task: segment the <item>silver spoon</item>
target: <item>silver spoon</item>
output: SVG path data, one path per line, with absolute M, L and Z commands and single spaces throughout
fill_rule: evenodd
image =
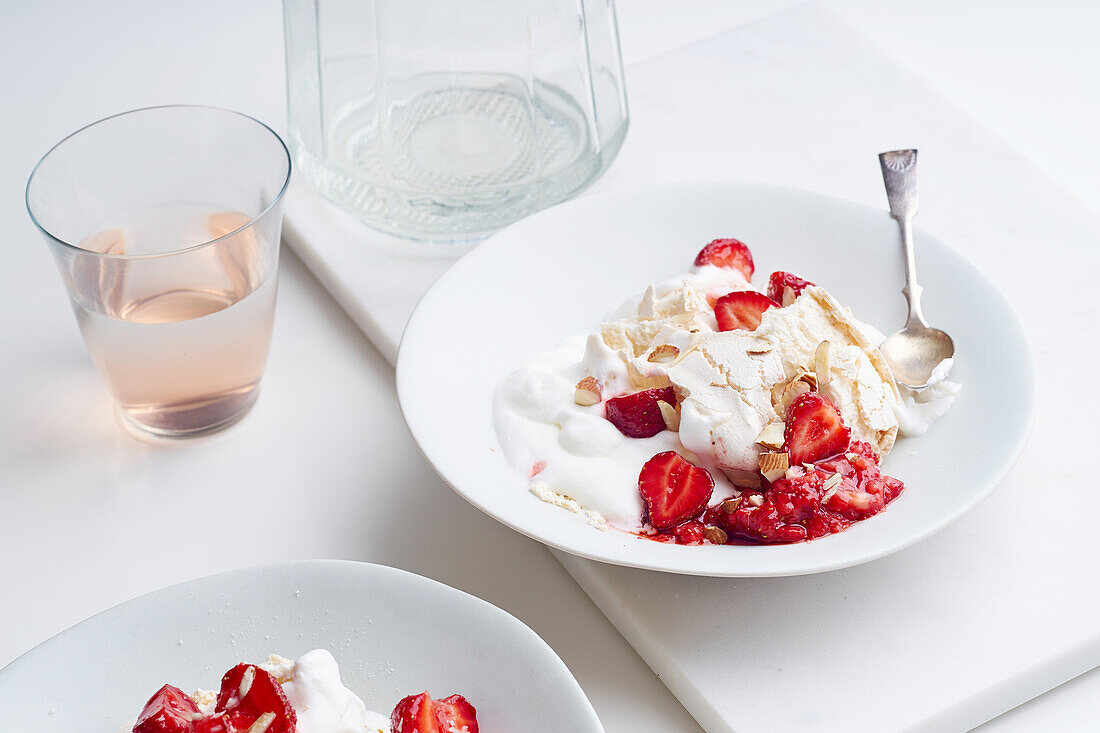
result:
M 948 334 L 927 324 L 921 309 L 922 287 L 917 283 L 912 228 L 912 222 L 917 212 L 917 149 L 882 152 L 879 157 L 891 214 L 899 224 L 905 261 L 906 286 L 902 291 L 908 302 L 908 317 L 904 328 L 888 337 L 879 348 L 898 383 L 911 389 L 927 388 L 937 365 L 954 356 L 954 343 Z

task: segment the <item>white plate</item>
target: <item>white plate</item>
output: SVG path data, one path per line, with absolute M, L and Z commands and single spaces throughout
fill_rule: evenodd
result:
M 384 566 L 344 561 L 312 561 L 234 571 L 163 589 L 112 608 L 50 639 L 0 670 L 0 710 L 4 711 L 3 729 L 23 733 L 109 733 L 137 716 L 146 700 L 165 682 L 187 690 L 216 687 L 223 673 L 239 661 L 262 661 L 272 651 L 292 658 L 314 648 L 328 648 L 338 660 L 345 683 L 363 698 L 369 708 L 386 715 L 402 696 L 426 690 L 438 697 L 460 692 L 476 706 L 480 726 L 487 731 L 603 731 L 595 712 L 565 665 L 536 634 L 512 616 L 486 602 L 426 578 Z
M 900 440 L 885 462 L 886 471 L 904 480 L 908 488 L 887 510 L 838 534 L 806 543 L 774 546 L 676 546 L 637 538 L 624 532 L 595 530 L 578 516 L 542 502 L 527 491 L 527 479 L 503 460 L 492 421 L 492 394 L 498 382 L 524 358 L 555 346 L 566 336 L 594 331 L 602 317 L 647 285 L 685 271 L 702 245 L 715 237 L 734 236 L 746 242 L 754 254 L 758 284 L 776 269 L 790 270 L 824 286 L 859 317 L 889 334 L 904 322 L 903 271 L 896 224 L 885 211 L 811 193 L 776 187 L 725 182 L 653 186 L 608 196 L 582 198 L 535 215 L 499 233 L 460 260 L 433 285 L 412 315 L 402 341 L 397 368 L 398 393 L 408 426 L 437 473 L 472 504 L 516 530 L 566 552 L 611 563 L 679 573 L 718 576 L 779 576 L 818 572 L 858 564 L 893 552 L 937 532 L 972 508 L 1003 479 L 1025 444 L 1034 408 L 1034 367 L 1021 325 L 1001 292 L 957 252 L 921 230 L 915 236 L 927 318 L 954 337 L 958 352 L 952 378 L 963 383 L 962 395 L 950 413 L 922 438 Z

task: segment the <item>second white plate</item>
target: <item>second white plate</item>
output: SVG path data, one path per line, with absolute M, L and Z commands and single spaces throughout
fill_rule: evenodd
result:
M 259 567 L 208 577 L 157 591 L 112 608 L 46 641 L 0 671 L 0 709 L 4 710 L 3 730 L 24 733 L 110 733 L 137 716 L 147 699 L 166 682 L 187 690 L 216 688 L 224 672 L 241 661 L 260 662 L 272 652 L 293 658 L 315 648 L 328 648 L 339 662 L 344 683 L 363 698 L 368 708 L 387 715 L 401 697 L 427 690 L 436 698 L 458 692 L 474 703 L 481 728 L 487 731 L 570 731 L 602 733 L 602 727 L 587 698 L 562 661 L 529 627 L 491 604 L 431 580 L 383 565 L 328 560 Z
M 587 197 L 541 212 L 497 234 L 454 265 L 427 292 L 409 321 L 396 365 L 398 393 L 409 428 L 434 469 L 464 498 L 507 525 L 553 547 L 604 562 L 678 573 L 718 576 L 776 576 L 812 573 L 853 565 L 886 555 L 931 535 L 975 506 L 1001 482 L 1025 444 L 1034 408 L 1034 366 L 1022 327 L 1005 297 L 980 271 L 944 243 L 919 230 L 916 235 L 919 269 L 929 321 L 953 335 L 958 351 L 952 378 L 964 384 L 961 397 L 950 413 L 921 438 L 900 440 L 885 462 L 887 472 L 905 481 L 907 489 L 886 511 L 839 534 L 806 543 L 770 546 L 676 546 L 641 539 L 624 532 L 595 530 L 578 516 L 541 502 L 527 490 L 528 479 L 505 462 L 493 427 L 492 398 L 497 382 L 526 357 L 550 349 L 567 336 L 594 331 L 603 317 L 633 293 L 687 269 L 701 246 L 715 237 L 735 236 L 749 244 L 756 262 L 757 282 L 776 269 L 790 270 L 826 287 L 861 318 L 889 334 L 904 322 L 903 271 L 896 224 L 885 211 L 802 191 L 750 184 L 701 183 L 654 186 L 609 196 Z

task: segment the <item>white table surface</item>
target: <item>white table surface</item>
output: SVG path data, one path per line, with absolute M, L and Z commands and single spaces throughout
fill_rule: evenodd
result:
M 0 431 L 0 664 L 98 610 L 157 587 L 227 569 L 264 562 L 311 557 L 338 557 L 387 563 L 427 575 L 485 598 L 525 620 L 557 650 L 586 690 L 608 730 L 698 730 L 693 721 L 543 547 L 498 525 L 454 496 L 426 467 L 400 420 L 389 366 L 286 249 L 274 343 L 263 395 L 249 419 L 213 439 L 167 448 L 137 442 L 120 431 L 80 339 L 57 274 L 22 207 L 22 186 L 37 157 L 55 141 L 82 124 L 125 108 L 175 102 L 209 103 L 238 109 L 283 126 L 282 34 L 278 2 L 232 3 L 6 3 L 0 10 L 0 94 L 8 106 L 0 124 L 6 145 L 0 155 L 0 219 L 12 235 L 7 243 L 8 266 L 0 269 L 0 407 L 9 417 Z M 1091 138 L 1100 103 L 1093 75 L 1100 59 L 1091 37 L 1099 12 L 1083 3 L 976 3 L 961 10 L 945 0 L 908 8 L 903 3 L 841 2 L 835 7 L 848 23 L 887 43 L 898 59 L 1095 206 L 1100 199 Z M 626 62 L 641 60 L 795 3 L 764 0 L 752 2 L 624 0 L 620 14 Z M 1084 730 L 1092 721 L 1089 703 L 1100 690 L 1100 673 L 1093 671 L 986 725 L 991 730 Z

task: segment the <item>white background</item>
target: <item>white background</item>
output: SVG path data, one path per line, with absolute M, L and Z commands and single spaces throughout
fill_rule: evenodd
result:
M 427 468 L 405 430 L 396 406 L 392 370 L 288 251 L 284 251 L 279 313 L 264 394 L 248 421 L 216 438 L 169 449 L 136 442 L 121 432 L 79 338 L 58 275 L 23 210 L 22 190 L 33 163 L 51 144 L 83 124 L 123 109 L 174 102 L 205 103 L 238 109 L 284 127 L 281 12 L 277 1 L 4 3 L 0 6 L 0 140 L 0 219 L 8 233 L 0 287 L 0 458 L 0 664 L 96 611 L 160 586 L 244 565 L 310 557 L 336 557 L 388 563 L 441 580 L 485 598 L 525 620 L 555 648 L 576 675 L 609 730 L 698 730 L 687 714 L 544 549 L 492 522 L 452 494 Z M 1094 41 L 1100 8 L 1066 1 L 1041 3 L 839 2 L 832 9 L 1095 208 L 1100 208 L 1095 129 L 1100 107 L 1100 53 Z M 624 0 L 618 10 L 627 66 L 796 3 Z M 1095 671 L 992 723 L 995 730 L 1083 729 L 1100 682 Z

